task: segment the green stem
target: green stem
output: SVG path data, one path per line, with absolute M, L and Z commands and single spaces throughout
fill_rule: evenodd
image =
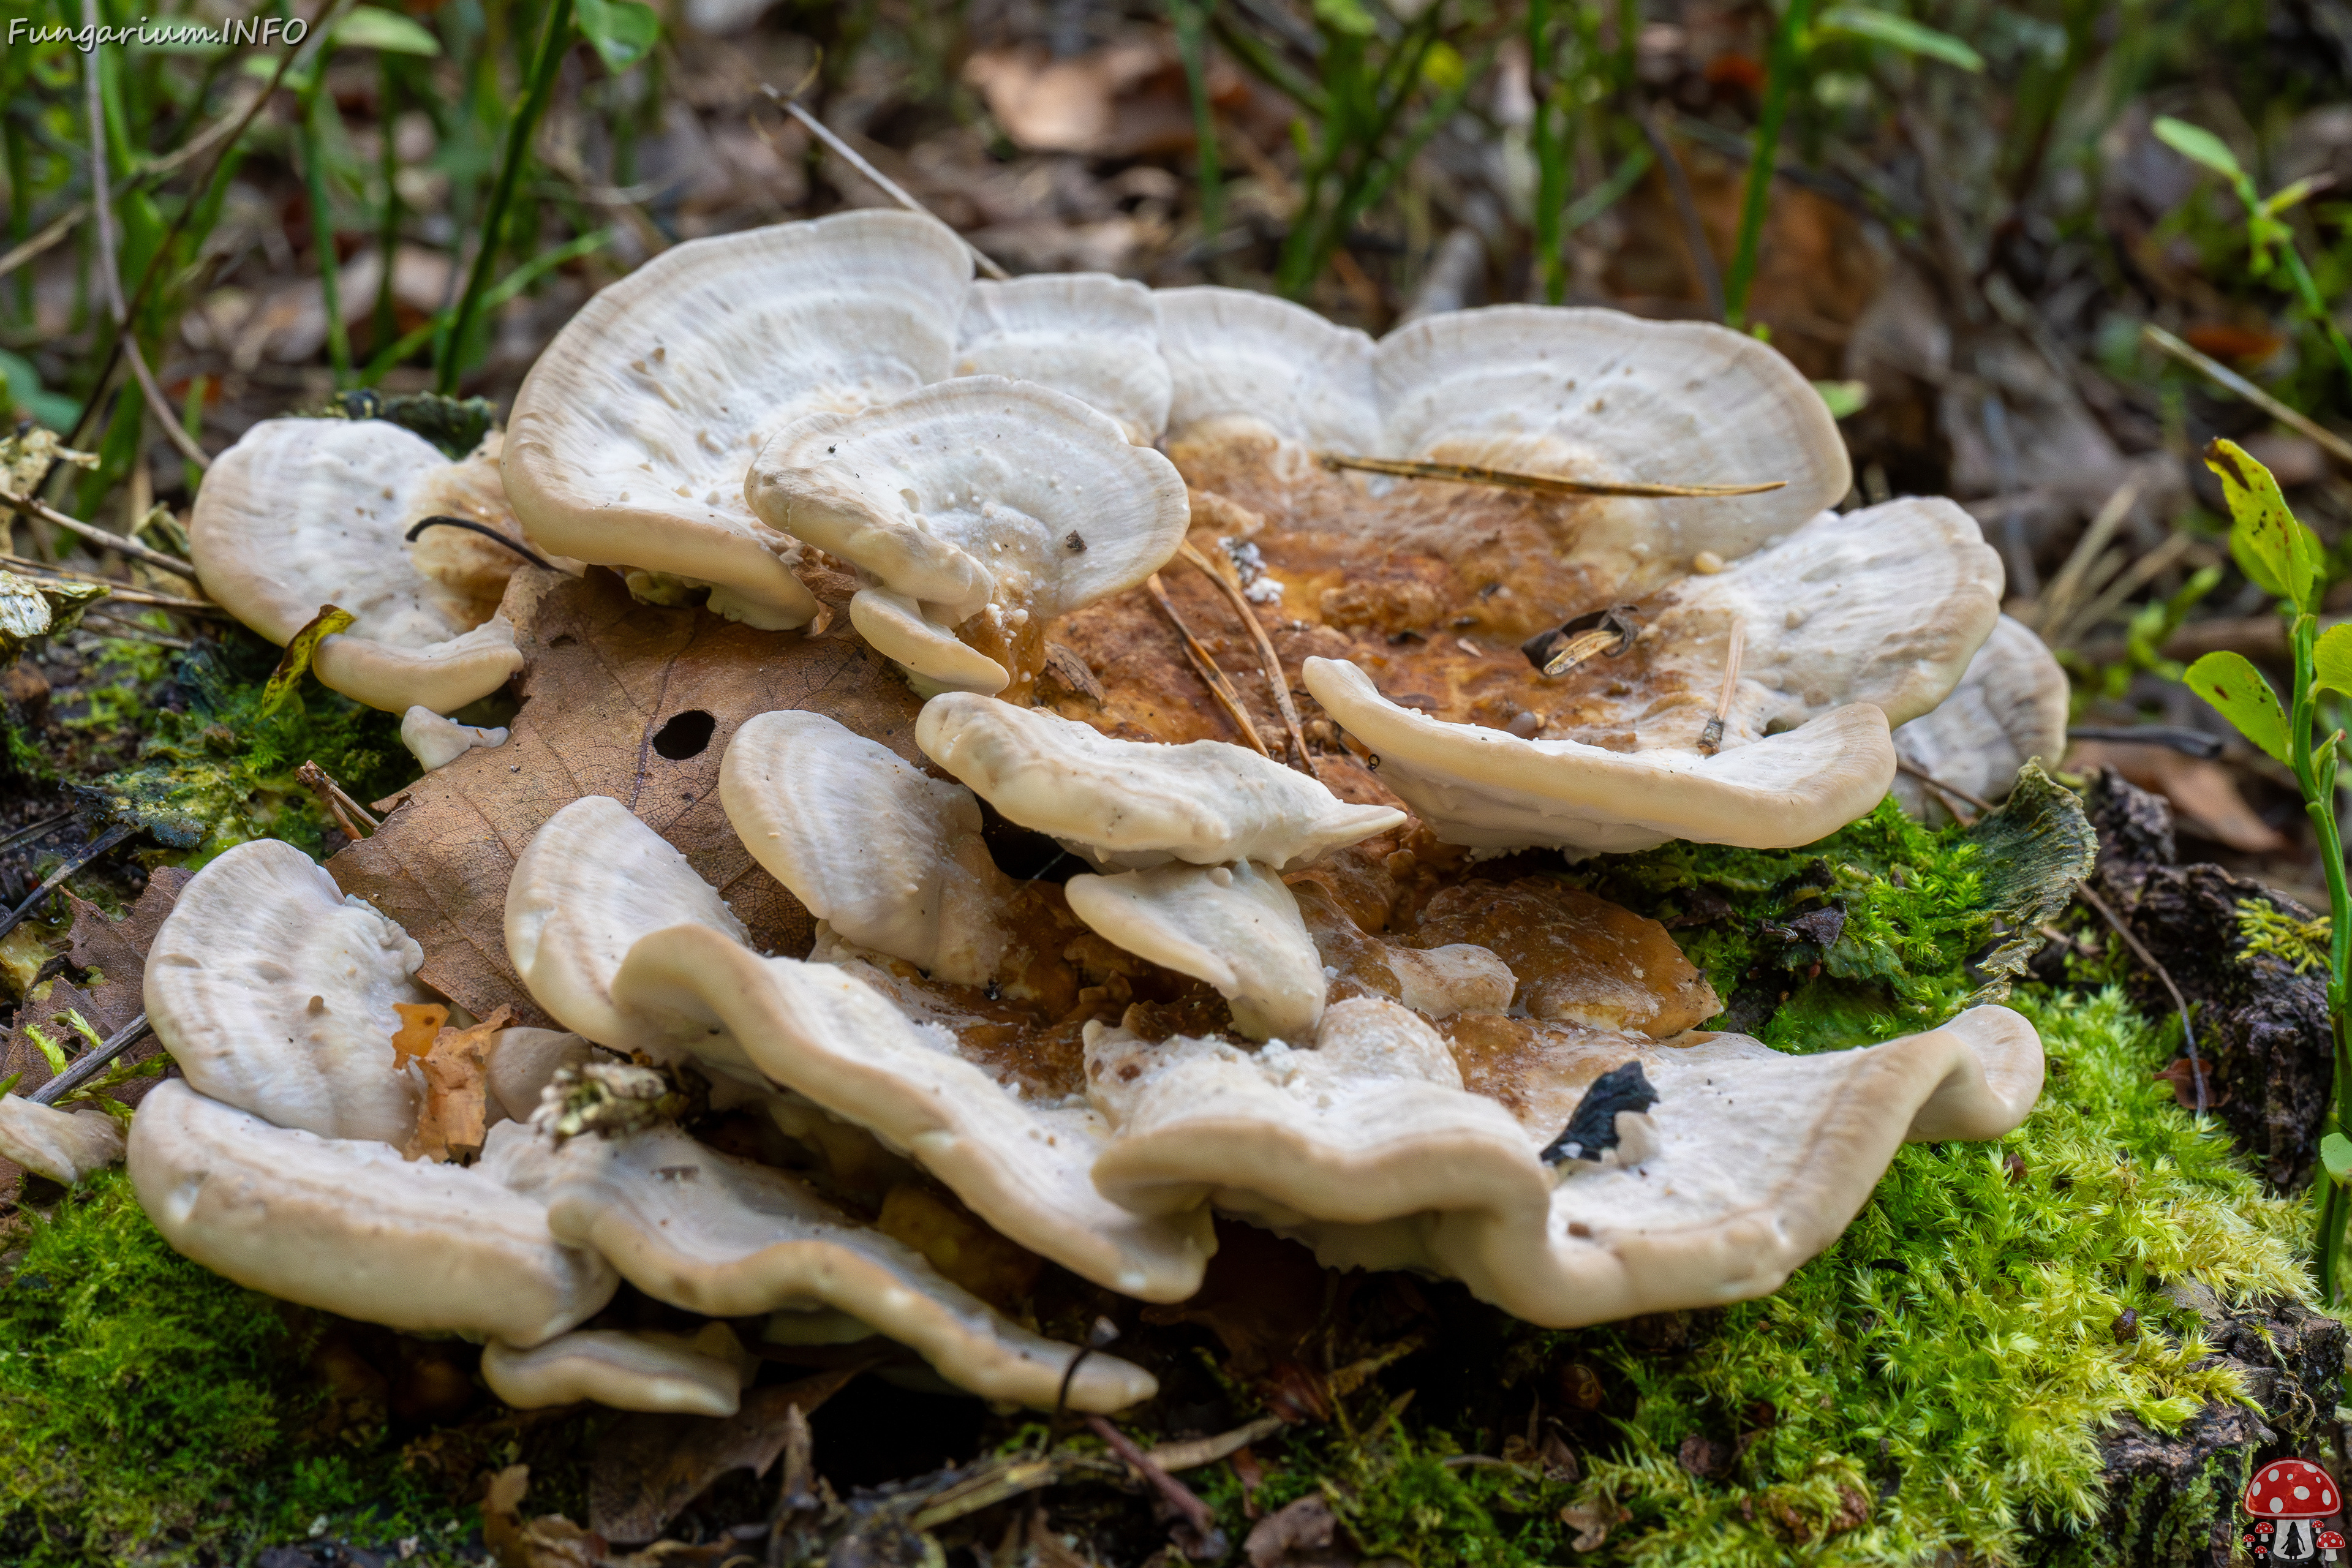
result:
M 2295 243 L 2291 240 L 2282 247 L 2284 258 L 2300 302 L 2307 315 L 2321 327 L 2336 353 L 2348 381 L 2352 381 L 2352 348 L 2321 297 Z
M 1748 298 L 1757 268 L 1760 240 L 1777 157 L 1777 150 L 1792 85 L 1800 68 L 1801 44 L 1810 19 L 1811 0 L 1789 0 L 1773 35 L 1755 141 L 1745 188 L 1737 246 L 1724 286 L 1726 323 L 1737 329 L 1744 325 Z
M 1202 245 L 1212 245 L 1223 229 L 1222 173 L 1215 121 L 1208 89 L 1207 18 L 1214 0 L 1171 0 L 1171 16 L 1180 57 L 1186 73 L 1196 144 L 1196 181 L 1198 186 Z
M 372 314 L 370 347 L 377 351 L 394 340 L 396 329 L 395 303 L 394 285 L 402 208 L 396 184 L 398 167 L 395 130 L 399 110 L 399 83 L 391 54 L 382 56 L 379 123 L 381 175 L 384 189 L 379 232 L 379 251 L 383 263 L 379 286 Z
M 7 119 L 0 117 L 0 142 L 4 142 L 6 172 L 9 184 L 9 243 L 12 247 L 30 236 L 31 177 L 30 160 L 23 131 Z M 19 267 L 15 277 L 16 314 L 20 321 L 30 322 L 33 311 L 32 289 L 33 268 Z
M 2318 707 L 2314 650 L 2319 627 L 2316 615 L 2299 612 L 2291 631 L 2294 673 L 2289 733 L 2290 764 L 2303 792 L 2318 842 L 2320 860 L 2329 893 L 2331 918 L 2331 967 L 2327 989 L 2334 1057 L 2334 1079 L 2329 1100 L 2329 1120 L 2340 1127 L 2345 1121 L 2344 1094 L 2352 1084 L 2352 1040 L 2347 1031 L 2347 976 L 2352 976 L 2352 889 L 2348 889 L 2338 823 L 2333 797 L 2336 759 L 2331 753 L 2323 765 L 2312 744 Z M 2323 1203 L 2317 1247 L 2323 1299 L 2331 1305 L 2337 1300 L 2337 1272 L 2344 1247 L 2346 1208 L 2334 1179 L 2322 1175 L 2329 1189 Z
M 435 389 L 446 396 L 457 391 L 466 345 L 478 316 L 497 258 L 503 248 L 504 226 L 523 165 L 529 162 L 537 126 L 548 104 L 570 40 L 573 0 L 551 0 L 525 99 L 509 125 L 501 163 L 482 223 L 478 248 L 446 335 L 441 340 Z
M 314 247 L 321 286 L 329 353 L 338 388 L 350 382 L 352 370 L 350 344 L 341 309 L 339 268 L 317 121 L 317 102 L 325 79 L 325 61 L 318 61 L 315 79 L 297 98 L 299 142 L 311 216 Z

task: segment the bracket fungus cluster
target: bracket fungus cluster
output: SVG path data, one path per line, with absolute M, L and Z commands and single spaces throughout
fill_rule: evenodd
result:
M 1979 794 L 2063 737 L 2030 635 L 1999 621 L 2000 563 L 1951 502 L 1912 499 L 1837 514 L 1851 476 L 1827 409 L 1776 353 L 1738 333 L 1595 311 L 1505 307 L 1421 321 L 1377 342 L 1265 297 L 1072 276 L 973 282 L 965 247 L 922 217 L 872 210 L 676 246 L 593 300 L 531 371 L 500 447 L 454 466 L 390 426 L 287 420 L 257 427 L 207 480 L 195 538 L 209 588 L 281 641 L 331 601 L 360 618 L 320 650 L 322 679 L 408 719 L 428 766 L 506 740 L 444 717 L 499 685 L 520 659 L 494 609 L 513 554 L 445 559 L 404 537 L 421 516 L 455 508 L 663 605 L 696 599 L 790 649 L 855 633 L 923 699 L 910 731 L 806 699 L 733 725 L 718 764 L 717 805 L 744 849 L 815 921 L 804 950 L 769 952 L 638 802 L 591 795 L 538 812 L 501 892 L 511 1005 L 557 1030 L 457 1022 L 411 1050 L 390 1044 L 434 999 L 409 936 L 283 844 L 224 854 L 184 891 L 148 966 L 147 1009 L 185 1077 L 145 1101 L 129 1142 L 137 1190 L 174 1246 L 249 1285 L 383 1323 L 473 1334 L 503 1398 L 720 1414 L 738 1398 L 747 1321 L 773 1343 L 884 1335 L 960 1386 L 1000 1399 L 1108 1411 L 1151 1393 L 1142 1369 L 1040 1338 L 893 1235 L 890 1215 L 928 1205 L 1111 1291 L 1167 1303 L 1196 1290 L 1223 1213 L 1302 1241 L 1328 1265 L 1440 1274 L 1533 1322 L 1563 1327 L 1767 1293 L 1848 1223 L 1904 1139 L 1997 1138 L 2032 1109 L 2043 1063 L 2031 1026 L 1991 1004 L 1884 1045 L 1797 1058 L 1704 1026 L 1723 1005 L 1664 928 L 1569 884 L 1561 862 L 1683 839 L 1767 848 L 1809 844 L 1870 811 L 1895 784 L 1898 753 Z M 728 1327 L 665 1339 L 593 1321 L 620 1284 Z M 474 1100 L 452 1112 L 442 1046 L 481 1058 Z M 1218 658 L 1266 677 L 1266 745 Z M 694 1131 L 719 1110 L 760 1130 L 717 1145 Z M 1178 601 L 1241 626 L 1196 636 Z

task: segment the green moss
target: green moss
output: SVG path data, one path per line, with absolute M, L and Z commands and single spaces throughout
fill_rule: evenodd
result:
M 402 1468 L 398 1450 L 376 1432 L 359 1440 L 319 1441 L 309 1429 L 316 1397 L 304 1369 L 310 1322 L 173 1253 L 142 1212 L 119 1172 L 78 1187 L 47 1220 L 34 1218 L 0 1302 L 0 1560 L 26 1568 L 50 1565 L 241 1560 L 260 1542 L 305 1538 L 322 1515 L 338 1532 L 380 1542 L 415 1534 L 430 1561 L 446 1561 L 465 1523 Z
M 2094 1527 L 2107 1517 L 2100 1438 L 2122 1412 L 2159 1434 L 2176 1430 L 2205 1404 L 2242 1396 L 2234 1371 L 2196 1366 L 2208 1351 L 2200 1321 L 2157 1291 L 2160 1281 L 2193 1279 L 2228 1297 L 2307 1296 L 2303 1205 L 2265 1196 L 2221 1134 L 2199 1131 L 2150 1074 L 2170 1050 L 2112 989 L 2081 996 L 2030 988 L 2015 1003 L 2040 1028 L 2050 1059 L 2049 1087 L 2026 1125 L 1999 1144 L 1908 1145 L 1845 1234 L 1769 1298 L 1727 1308 L 1680 1354 L 1643 1348 L 1622 1326 L 1559 1332 L 1518 1330 L 1495 1375 L 1521 1382 L 1575 1360 L 1617 1394 L 1613 1439 L 1588 1447 L 1580 1487 L 1539 1483 L 1527 1470 L 1444 1467 L 1450 1437 L 1384 1427 L 1359 1441 L 1327 1431 L 1275 1449 L 1264 1501 L 1275 1504 L 1321 1488 L 1368 1549 L 1423 1564 L 1562 1563 L 1755 1568 L 1792 1561 L 1909 1565 L 1934 1562 L 2133 1563 L 2183 1562 L 2236 1478 L 2215 1471 L 2188 1495 L 2123 1499 L 2127 1548 Z M 1567 1552 L 1558 1510 L 1570 1500 L 1619 1521 L 1594 1552 Z M 1720 1479 L 1694 1477 L 1677 1459 L 1691 1436 L 1738 1447 Z M 1234 1504 L 1230 1528 L 1248 1528 L 1221 1481 L 1212 1500 Z M 2116 1324 L 2128 1308 L 2140 1330 L 2119 1340 Z
M 185 707 L 177 710 L 128 700 L 118 710 L 107 687 L 93 693 L 93 713 L 103 706 L 108 722 L 138 725 L 143 735 L 135 762 L 89 786 L 110 812 L 137 821 L 177 853 L 174 861 L 194 868 L 234 845 L 264 836 L 284 838 L 315 856 L 321 853 L 328 818 L 293 774 L 304 762 L 314 761 L 360 800 L 388 795 L 414 778 L 417 770 L 398 740 L 398 718 L 363 707 L 309 681 L 272 714 L 261 712 L 260 695 L 276 660 L 275 650 L 247 636 L 186 655 L 178 662 L 174 683 Z
M 1979 845 L 1958 828 L 1930 829 L 1911 819 L 1890 798 L 1869 816 L 1813 846 L 1764 852 L 1677 841 L 1638 855 L 1599 858 L 1570 870 L 1570 879 L 1628 906 L 1677 923 L 1676 939 L 1729 1006 L 1711 1026 L 1746 1028 L 1781 1050 L 1814 1051 L 1869 1043 L 1932 1024 L 1958 1010 L 1977 986 L 1967 962 L 1991 931 L 1994 910 L 1986 895 L 1984 858 Z M 1826 946 L 1805 935 L 1804 916 L 1835 909 L 1843 914 L 1843 929 Z

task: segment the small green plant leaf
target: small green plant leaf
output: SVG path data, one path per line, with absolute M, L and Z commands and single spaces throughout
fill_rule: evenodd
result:
M 2315 682 L 2319 687 L 2352 698 L 2352 624 L 2339 624 L 2326 630 L 2317 638 L 2314 650 Z
M 355 621 L 353 614 L 328 604 L 286 644 L 281 658 L 267 682 L 257 706 L 262 716 L 274 713 L 286 700 L 310 668 L 319 645 L 326 637 L 341 632 Z
M 2282 763 L 2290 763 L 2288 722 L 2276 696 L 2260 671 L 2243 656 L 2230 650 L 2206 654 L 2189 667 L 2185 679 L 2191 689 L 2223 714 L 2242 735 Z
M 2261 204 L 2260 214 L 2266 217 L 2273 217 L 2300 205 L 2316 191 L 2326 187 L 2329 183 L 2329 175 L 2311 175 L 2297 180 L 2275 192 Z M 2291 231 L 2282 237 L 2291 237 Z
M 1313 0 L 1313 11 L 1318 21 L 1333 31 L 1359 37 L 1370 37 L 1376 31 L 1375 22 L 1360 0 Z
M 1960 39 L 1894 13 L 1859 5 L 1837 5 L 1822 14 L 1814 30 L 1821 34 L 1858 37 L 1925 58 L 1934 58 L 1969 72 L 1982 72 L 1985 63 L 1980 54 Z
M 576 16 L 580 30 L 598 53 L 609 72 L 617 75 L 629 69 L 651 51 L 660 35 L 660 20 L 652 7 L 636 0 L 576 0 Z
M 1843 420 L 1862 410 L 1869 404 L 1870 390 L 1867 383 L 1860 380 L 1817 380 L 1811 384 L 1828 407 L 1834 419 Z
M 2153 131 L 2158 139 L 2186 158 L 2236 182 L 2246 177 L 2232 151 L 2219 136 L 2194 124 L 2168 116 L 2160 116 L 2154 121 Z
M 2216 438 L 2203 453 L 2209 468 L 2221 479 L 2233 521 L 2231 541 L 2233 556 L 2257 584 L 2303 610 L 2311 607 L 2323 580 L 2324 550 L 2315 537 L 2292 515 L 2271 472 L 2233 442 Z
M 409 16 L 371 5 L 358 5 L 335 25 L 331 42 L 337 47 L 371 48 L 380 52 L 431 58 L 441 54 L 440 43 L 432 32 Z
M 2352 1141 L 2340 1132 L 2330 1132 L 2323 1136 L 2320 1145 L 2321 1161 L 2330 1177 L 2339 1183 L 2352 1184 Z

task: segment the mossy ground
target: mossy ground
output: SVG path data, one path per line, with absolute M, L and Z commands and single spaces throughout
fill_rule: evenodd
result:
M 2305 1204 L 2267 1195 L 2215 1125 L 2200 1130 L 2154 1079 L 2178 1027 L 2138 1018 L 2103 974 L 2066 986 L 2021 986 L 2012 1001 L 2041 1028 L 2051 1068 L 2040 1107 L 2001 1143 L 1906 1147 L 1845 1235 L 1772 1297 L 1716 1311 L 1561 1333 L 1514 1325 L 1447 1286 L 1429 1289 L 1449 1331 L 1346 1400 L 1334 1421 L 1257 1446 L 1260 1511 L 1319 1489 L 1363 1550 L 1433 1568 L 1570 1563 L 1744 1568 L 1748 1564 L 2116 1562 L 2101 1535 L 2101 1435 L 2122 1412 L 2159 1434 L 2238 1392 L 2227 1372 L 2191 1370 L 2205 1350 L 2198 1320 L 2157 1291 L 2159 1280 L 2195 1279 L 2231 1298 L 2306 1295 Z M 327 1533 L 380 1548 L 413 1537 L 425 1562 L 477 1557 L 467 1489 L 519 1450 L 510 1437 L 320 1425 L 328 1394 L 310 1368 L 319 1320 L 282 1310 L 171 1253 L 115 1175 L 100 1178 L 30 1221 L 0 1291 L 0 1562 L 28 1564 L 250 1562 L 260 1544 Z M 1834 1049 L 1927 1026 L 1960 1006 L 1979 983 L 1969 963 L 1993 934 L 1986 884 L 2001 872 L 1958 830 L 1925 830 L 1888 807 L 1810 849 L 1768 854 L 1683 846 L 1587 863 L 1571 874 L 1602 892 L 1666 920 L 1727 1001 L 1727 1016 L 1784 1050 Z M 203 830 L 180 854 L 195 859 L 269 829 L 315 850 L 320 824 L 286 774 L 311 755 L 361 793 L 398 784 L 397 749 L 379 718 L 342 711 L 312 685 L 300 706 L 265 719 L 250 710 L 268 665 L 251 651 L 158 670 L 134 695 L 177 689 L 179 710 L 123 715 L 147 736 L 113 785 L 145 809 L 181 811 Z M 1496 1453 L 1535 1399 L 1564 1421 L 1582 1466 L 1573 1483 L 1455 1458 Z M 1222 1464 L 1191 1477 L 1236 1541 L 1249 1529 L 1240 1476 Z M 579 1479 L 541 1467 L 530 1510 L 578 1507 Z M 2187 1542 L 2201 1527 L 2195 1498 L 2153 1531 Z M 1606 1540 L 1580 1553 L 1563 1508 L 1608 1525 Z M 1803 917 L 1835 907 L 1842 930 Z

